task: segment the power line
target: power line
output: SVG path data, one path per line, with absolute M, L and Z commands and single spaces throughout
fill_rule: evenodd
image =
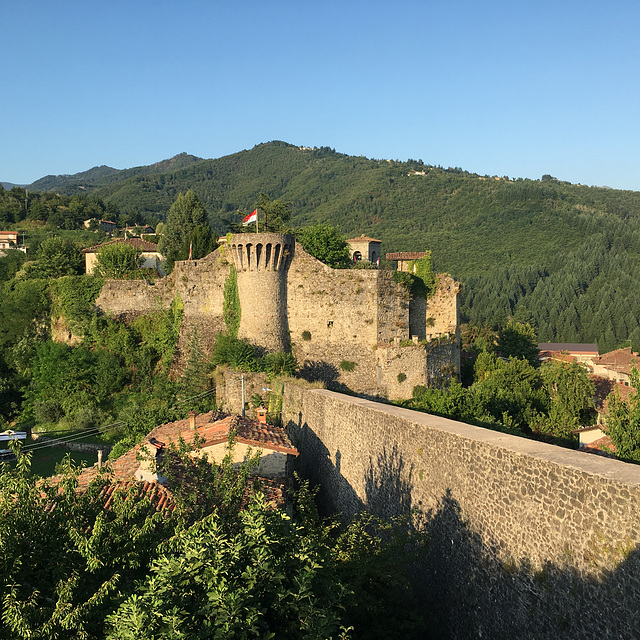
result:
M 23 452 L 31 452 L 46 448 L 57 448 L 57 445 L 77 441 L 98 433 L 109 431 L 121 426 L 127 426 L 127 423 L 123 421 L 118 421 L 108 425 L 92 428 L 79 433 L 72 432 L 68 436 L 57 438 L 53 441 L 40 443 L 36 442 L 32 444 L 24 446 L 22 449 Z M 209 390 L 177 402 L 178 407 L 190 402 L 211 395 L 215 393 L 215 389 L 209 389 Z M 67 433 L 71 430 L 68 430 L 62 433 Z

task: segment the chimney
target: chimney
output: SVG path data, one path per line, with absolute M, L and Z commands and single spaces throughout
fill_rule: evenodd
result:
M 191 429 L 194 430 L 196 429 L 196 419 L 197 413 L 194 411 L 190 411 L 188 415 L 189 417 L 189 424 Z
M 256 412 L 258 421 L 262 424 L 266 424 L 267 422 L 267 409 L 262 406 L 255 410 L 257 411 Z

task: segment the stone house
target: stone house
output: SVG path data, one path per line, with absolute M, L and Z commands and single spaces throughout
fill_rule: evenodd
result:
M 575 361 L 586 365 L 591 369 L 593 365 L 593 361 L 598 357 L 598 345 L 594 343 L 539 343 L 538 347 L 540 351 L 539 360 L 558 359 L 565 361 Z
M 114 221 L 99 220 L 92 218 L 93 219 L 88 219 L 83 222 L 84 228 L 89 228 L 92 221 L 96 221 L 99 227 L 103 232 L 111 234 L 117 231 L 117 225 Z
M 376 264 L 381 256 L 381 241 L 368 237 L 363 234 L 359 237 L 346 240 L 350 248 L 350 257 L 354 263 L 363 260 L 371 263 Z
M 115 487 L 133 487 L 139 496 L 144 494 L 151 498 L 158 509 L 173 508 L 171 485 L 162 474 L 163 460 L 173 442 L 177 446 L 180 439 L 190 445 L 198 438 L 199 446 L 190 454 L 196 456 L 206 455 L 209 461 L 219 463 L 226 454 L 230 432 L 236 432 L 236 444 L 233 450 L 234 464 L 241 464 L 248 455 L 261 451 L 260 463 L 254 473 L 268 502 L 276 506 L 284 506 L 287 482 L 291 460 L 298 455 L 298 451 L 291 443 L 284 429 L 249 419 L 217 412 L 210 412 L 198 415 L 193 412 L 185 419 L 161 425 L 152 430 L 143 441 L 115 460 L 97 464 L 83 471 L 78 478 L 78 491 L 85 491 L 90 483 L 98 476 L 102 467 L 106 467 L 112 482 L 107 488 L 106 506 Z
M 253 474 L 263 478 L 275 479 L 284 482 L 289 474 L 290 459 L 298 455 L 298 451 L 291 443 L 284 429 L 279 427 L 235 415 L 222 416 L 215 412 L 197 415 L 192 411 L 187 419 L 162 425 L 150 432 L 139 447 L 138 452 L 144 455 L 133 475 L 138 481 L 149 481 L 162 482 L 162 477 L 157 471 L 162 468 L 162 457 L 171 441 L 175 444 L 181 439 L 188 443 L 194 441 L 197 436 L 200 441 L 199 448 L 191 455 L 206 456 L 210 462 L 220 463 L 226 454 L 231 433 L 235 433 L 235 445 L 233 449 L 233 463 L 239 465 L 246 461 L 252 453 L 261 452 L 260 462 Z

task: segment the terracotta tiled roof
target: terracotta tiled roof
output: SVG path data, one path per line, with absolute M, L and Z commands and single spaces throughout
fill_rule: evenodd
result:
M 626 348 L 618 349 L 602 355 L 594 360 L 594 365 L 602 366 L 606 368 L 617 372 L 624 373 L 628 375 L 633 367 L 640 369 L 640 358 L 637 354 L 633 354 L 630 347 Z
M 382 243 L 381 242 L 381 240 L 374 239 L 366 236 L 363 234 L 359 237 L 353 238 L 347 240 L 347 243 L 368 242 Z
M 143 496 L 147 496 L 158 511 L 166 509 L 171 511 L 175 509 L 175 505 L 170 490 L 161 484 L 153 482 L 138 482 L 130 479 L 130 481 L 116 482 L 106 484 L 101 493 L 101 495 L 105 501 L 105 509 L 111 506 L 116 491 L 121 491 L 126 495 L 126 499 L 137 499 Z
M 609 436 L 604 436 L 588 444 L 580 446 L 579 450 L 586 453 L 590 453 L 606 457 L 615 457 L 616 448 Z
M 158 245 L 139 238 L 117 238 L 108 242 L 83 249 L 82 248 L 82 253 L 94 253 L 104 247 L 115 244 L 124 244 L 133 246 L 136 248 L 146 252 L 158 252 Z
M 385 257 L 387 261 L 412 260 L 416 260 L 421 259 L 430 254 L 427 252 L 397 252 L 395 253 L 387 253 Z
M 231 431 L 236 430 L 237 441 L 251 445 L 258 448 L 273 450 L 297 456 L 299 452 L 291 443 L 284 429 L 276 426 L 263 424 L 251 419 L 238 416 L 225 415 L 218 412 L 211 412 L 195 416 L 195 426 L 199 437 L 203 439 L 201 443 L 201 447 L 207 447 L 227 440 Z M 171 423 L 161 425 L 150 432 L 144 440 L 148 442 L 152 437 L 164 443 L 171 441 L 177 442 L 181 436 L 187 443 L 193 440 L 193 431 L 190 425 L 190 417 Z

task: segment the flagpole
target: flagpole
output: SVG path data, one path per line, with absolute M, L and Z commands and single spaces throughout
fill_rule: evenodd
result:
M 259 233 L 258 224 L 258 217 L 259 217 L 258 213 L 258 209 L 256 207 L 256 233 Z

